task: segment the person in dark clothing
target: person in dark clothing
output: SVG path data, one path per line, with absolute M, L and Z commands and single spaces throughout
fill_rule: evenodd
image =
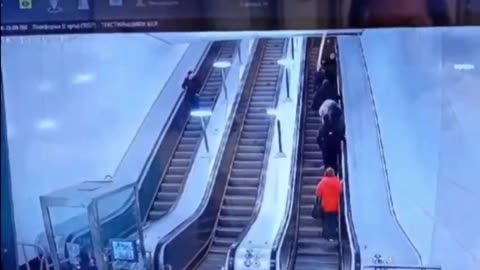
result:
M 321 105 L 328 99 L 335 100 L 335 101 L 339 99 L 339 97 L 337 92 L 334 86 L 328 79 L 324 79 L 321 86 L 315 93 L 312 104 L 311 109 L 317 111 L 318 111 Z
M 325 74 L 325 70 L 326 69 L 322 68 L 321 69 L 315 72 L 314 81 L 314 89 L 316 93 L 320 88 L 322 84 L 326 77 Z
M 318 134 L 317 141 L 323 155 L 325 167 L 331 167 L 337 171 L 338 158 L 341 148 L 341 142 L 344 138 L 345 132 L 345 125 L 342 111 L 339 105 L 334 101 L 329 99 L 324 102 L 319 110 L 319 114 L 322 120 L 322 124 Z
M 200 89 L 200 85 L 196 77 L 193 73 L 193 71 L 189 71 L 186 78 L 184 80 L 182 84 L 182 87 L 186 92 L 185 96 L 187 100 L 191 106 L 192 109 L 197 109 L 198 107 L 198 97 Z
M 340 141 L 335 136 L 330 133 L 325 136 L 321 138 L 322 150 L 323 158 L 325 166 L 326 167 L 330 167 L 337 171 L 338 167 L 337 165 L 338 163 L 337 153 L 339 152 L 340 146 Z
M 329 58 L 323 61 L 322 62 L 322 67 L 323 67 L 325 71 L 325 76 L 335 87 L 337 79 L 336 77 L 337 73 L 336 67 L 337 67 L 336 57 L 335 53 L 331 53 L 329 56 Z

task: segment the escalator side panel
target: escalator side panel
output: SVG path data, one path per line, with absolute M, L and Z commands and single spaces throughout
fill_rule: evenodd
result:
M 211 237 L 220 207 L 222 200 L 223 192 L 227 183 L 230 165 L 233 161 L 236 148 L 236 143 L 241 133 L 241 127 L 246 109 L 247 101 L 251 91 L 243 91 L 240 97 L 240 100 L 236 110 L 235 115 L 229 134 L 214 184 L 213 185 L 210 197 L 203 213 L 164 248 L 164 253 L 165 263 L 169 265 L 174 269 L 183 269 L 192 263 L 195 264 L 194 259 L 203 257 L 203 254 L 207 251 L 208 243 Z M 155 251 L 154 258 L 155 269 L 160 269 L 158 257 L 163 243 L 159 243 Z M 258 61 L 261 52 L 257 49 L 255 52 L 254 61 L 251 66 L 250 70 L 256 70 L 261 61 Z M 252 80 L 247 80 L 247 83 L 243 89 L 251 89 Z

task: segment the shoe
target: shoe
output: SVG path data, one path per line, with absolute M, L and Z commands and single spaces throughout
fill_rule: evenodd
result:
M 329 242 L 334 242 L 336 240 L 332 239 L 328 239 Z

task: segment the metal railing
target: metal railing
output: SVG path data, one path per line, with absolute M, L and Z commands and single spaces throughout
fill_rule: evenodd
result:
M 44 248 L 38 245 L 34 244 L 22 243 L 17 243 L 17 246 L 20 247 L 22 257 L 23 257 L 25 264 L 25 268 L 28 270 L 32 270 L 32 268 L 40 270 L 48 270 L 53 268 L 53 263 L 50 263 L 48 259 L 48 255 Z M 27 252 L 27 248 L 29 249 L 33 249 L 34 253 L 38 255 L 33 258 L 28 258 Z M 35 267 L 30 266 L 30 261 L 35 260 L 36 258 L 39 262 L 39 268 Z M 68 261 L 68 259 L 64 259 L 59 263 L 64 263 Z
M 395 265 L 377 264 L 375 265 L 364 265 L 362 269 L 366 269 L 383 270 L 397 269 L 404 270 L 410 269 L 417 270 L 439 270 L 443 269 L 439 266 L 430 266 L 426 265 L 422 266 L 404 265 Z

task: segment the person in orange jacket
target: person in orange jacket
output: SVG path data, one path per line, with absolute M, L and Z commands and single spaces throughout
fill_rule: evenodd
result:
M 343 190 L 343 185 L 341 180 L 335 175 L 335 171 L 329 166 L 325 171 L 325 175 L 317 185 L 316 196 L 320 199 L 323 215 L 323 233 L 324 237 L 330 241 L 334 241 L 337 232 L 338 218 L 339 213 L 340 209 L 340 201 Z

